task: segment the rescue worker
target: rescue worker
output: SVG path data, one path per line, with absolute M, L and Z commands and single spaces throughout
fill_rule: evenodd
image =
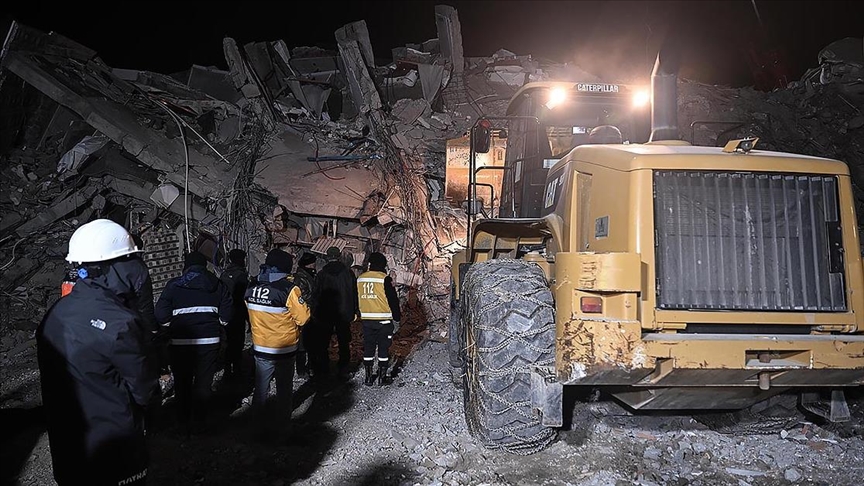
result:
M 226 338 L 227 342 L 226 355 L 225 375 L 231 377 L 237 377 L 241 374 L 242 358 L 242 353 L 244 346 L 248 319 L 248 315 L 244 300 L 246 291 L 249 285 L 249 281 L 246 260 L 246 253 L 240 249 L 232 249 L 228 254 L 229 263 L 219 278 L 225 285 L 232 297 L 232 316 L 226 328 Z
M 293 259 L 291 255 L 279 249 L 272 249 L 265 259 L 264 270 L 258 279 L 259 283 L 246 291 L 246 300 L 252 332 L 253 350 L 255 361 L 255 381 L 252 405 L 256 412 L 260 432 L 264 435 L 277 436 L 289 428 L 292 409 L 293 375 L 301 328 L 306 324 L 310 316 L 310 311 L 301 294 L 301 289 L 295 285 L 291 272 Z M 271 413 L 266 406 L 270 383 L 275 377 L 277 390 L 276 407 Z
M 168 328 L 170 339 L 170 357 L 175 386 L 175 396 L 177 400 L 179 425 L 188 437 L 191 432 L 193 420 L 200 426 L 206 425 L 207 403 L 212 395 L 212 384 L 217 367 L 222 329 L 232 318 L 232 299 L 227 287 L 213 274 L 206 269 L 207 258 L 199 252 L 192 252 L 186 256 L 182 275 L 168 281 L 155 307 L 156 317 L 161 326 Z
M 158 374 L 168 373 L 168 366 L 167 347 L 164 339 L 159 334 L 159 326 L 155 317 L 154 303 L 152 282 L 147 265 L 141 257 L 144 250 L 143 240 L 133 233 L 131 236 L 136 247 L 141 251 L 137 253 L 130 254 L 128 258 L 119 260 L 112 265 L 114 270 L 107 275 L 110 286 L 132 287 L 135 293 L 129 297 L 129 303 L 132 308 L 137 310 L 142 320 L 143 329 L 148 337 L 148 351 Z M 159 394 L 155 395 L 152 402 L 148 407 L 148 415 L 146 419 L 152 431 L 159 420 L 162 398 L 161 389 Z
M 325 356 L 329 355 L 328 351 L 330 339 L 335 330 L 338 346 L 338 368 L 340 375 L 344 375 L 350 363 L 351 324 L 357 315 L 357 295 L 356 278 L 353 273 L 344 263 L 341 258 L 341 250 L 337 247 L 329 247 L 326 253 L 327 263 L 316 276 L 315 301 L 316 306 L 313 312 L 317 323 L 322 326 L 321 342 L 315 344 L 320 347 L 315 352 L 321 352 Z M 322 363 L 322 370 L 317 370 L 323 378 L 329 371 L 329 358 Z
M 357 280 L 360 316 L 363 324 L 364 348 L 365 385 L 370 386 L 375 383 L 373 369 L 377 347 L 378 365 L 378 385 L 391 384 L 392 378 L 388 375 L 389 361 L 389 350 L 393 335 L 398 331 L 401 318 L 400 302 L 391 278 L 386 274 L 387 262 L 386 258 L 382 253 L 372 252 L 368 259 L 368 271 L 360 275 Z
M 310 309 L 314 308 L 314 301 L 315 279 L 317 272 L 315 265 L 318 259 L 312 252 L 306 252 L 299 258 L 294 278 L 295 283 L 301 290 L 301 294 Z M 314 347 L 308 348 L 307 343 L 314 342 L 315 325 L 311 317 L 309 322 L 303 327 L 300 338 L 296 363 L 297 375 L 304 379 L 308 378 L 310 368 L 314 369 L 323 357 L 316 355 Z
M 60 299 L 47 313 L 37 329 L 36 337 L 43 401 L 45 409 L 54 477 L 59 485 L 91 484 L 95 485 L 142 484 L 146 482 L 148 456 L 145 441 L 145 407 L 160 393 L 155 364 L 147 348 L 151 338 L 137 309 L 135 282 L 145 281 L 146 267 L 129 263 L 140 250 L 123 227 L 107 219 L 99 219 L 81 226 L 72 235 L 66 260 L 78 264 L 78 279 L 70 294 Z
M 135 293 L 130 302 L 141 316 L 145 331 L 154 335 L 158 332 L 159 328 L 155 318 L 152 281 L 146 264 L 140 257 L 144 250 L 143 239 L 133 234 L 132 238 L 140 253 L 129 254 L 129 258 L 118 261 L 114 264 L 115 272 L 111 272 L 108 276 L 111 281 L 115 280 L 122 285 L 130 285 L 134 288 Z

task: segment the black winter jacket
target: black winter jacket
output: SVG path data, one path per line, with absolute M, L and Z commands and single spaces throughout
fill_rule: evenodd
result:
M 351 322 L 359 314 L 358 295 L 356 285 L 356 278 L 353 272 L 343 263 L 339 261 L 331 261 L 325 265 L 316 277 L 313 316 L 318 320 L 328 322 Z
M 301 290 L 302 296 L 311 309 L 313 309 L 315 304 L 315 289 L 316 273 L 315 269 L 310 269 L 301 267 L 293 274 L 294 282 Z
M 389 306 L 393 315 L 393 320 L 397 321 L 401 321 L 402 317 L 401 315 L 400 302 L 397 292 L 393 283 L 393 279 L 388 275 L 385 279 L 384 283 L 385 293 Z
M 160 325 L 168 327 L 171 343 L 176 345 L 199 344 L 215 344 L 219 342 L 221 327 L 229 322 L 232 316 L 232 298 L 226 286 L 217 277 L 202 266 L 190 266 L 182 275 L 171 280 L 167 283 L 155 307 L 156 318 Z
M 43 402 L 46 412 L 49 437 L 55 477 L 60 484 L 117 484 L 125 479 L 146 474 L 147 457 L 144 438 L 143 409 L 159 391 L 156 369 L 146 352 L 150 337 L 143 329 L 139 316 L 109 283 L 105 276 L 80 280 L 69 295 L 60 299 L 47 313 L 37 330 L 36 336 Z
M 158 325 L 155 318 L 152 282 L 145 262 L 136 256 L 124 259 L 120 259 L 112 265 L 112 270 L 106 274 L 109 285 L 113 288 L 131 287 L 135 291 L 129 302 L 130 306 L 139 312 L 145 330 L 149 332 L 158 332 Z
M 229 264 L 221 274 L 220 279 L 225 285 L 232 297 L 232 322 L 245 323 L 248 319 L 248 315 L 245 303 L 245 296 L 249 283 L 248 273 L 245 267 L 233 264 Z

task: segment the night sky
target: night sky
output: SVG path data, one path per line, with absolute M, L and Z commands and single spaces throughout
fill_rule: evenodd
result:
M 445 3 L 459 9 L 465 56 L 487 56 L 502 48 L 559 62 L 574 62 L 612 82 L 648 76 L 659 44 L 671 27 L 679 30 L 684 42 L 682 76 L 705 82 L 738 86 L 754 84 L 752 71 L 746 60 L 748 53 L 779 52 L 791 80 L 798 79 L 807 68 L 815 66 L 818 51 L 833 40 L 851 36 L 860 38 L 864 29 L 864 1 L 755 1 L 762 25 L 750 0 L 669 2 L 633 1 L 612 2 L 480 1 L 326 2 L 258 2 L 148 2 L 80 3 L 5 2 L 2 27 L 4 34 L 13 19 L 48 32 L 53 30 L 96 50 L 110 66 L 170 73 L 181 71 L 193 64 L 226 67 L 220 40 L 228 35 L 240 42 L 283 39 L 289 47 L 314 45 L 335 50 L 334 31 L 343 24 L 365 18 L 379 63 L 389 63 L 391 48 L 436 37 L 434 4 Z

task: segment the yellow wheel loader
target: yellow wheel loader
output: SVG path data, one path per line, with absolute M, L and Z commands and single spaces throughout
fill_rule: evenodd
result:
M 466 420 L 473 435 L 486 446 L 527 455 L 550 445 L 563 421 L 562 386 L 600 387 L 634 410 L 739 410 L 788 390 L 802 390 L 802 405 L 836 422 L 849 419 L 843 389 L 860 385 L 864 377 L 864 278 L 849 170 L 842 161 L 759 150 L 752 139 L 734 140 L 722 148 L 693 146 L 677 139 L 677 59 L 661 50 L 652 75 L 649 142 L 639 144 L 641 113 L 623 106 L 639 93 L 620 86 L 571 83 L 530 83 L 514 96 L 506 117 L 480 119 L 470 133 L 472 153 L 488 150 L 490 134 L 506 121 L 507 143 L 500 208 L 486 212 L 477 204 L 476 167 L 471 165 L 467 206 L 470 220 L 467 250 L 454 258 L 449 360 L 463 379 Z M 595 144 L 585 137 L 599 125 L 616 125 L 624 143 Z M 502 215 L 494 218 L 475 217 L 485 213 Z

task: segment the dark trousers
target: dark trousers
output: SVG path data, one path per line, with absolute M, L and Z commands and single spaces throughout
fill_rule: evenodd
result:
M 159 330 L 161 331 L 153 334 L 151 344 L 151 350 L 154 362 L 160 375 L 168 374 L 169 370 L 170 358 L 168 349 L 170 340 L 167 332 Z
M 260 426 L 265 427 L 269 426 L 283 428 L 290 422 L 292 407 L 293 380 L 296 355 L 283 356 L 273 359 L 255 354 L 255 386 L 253 396 L 253 403 Z M 276 384 L 276 401 L 273 407 L 267 407 L 267 401 L 270 389 L 270 381 L 275 378 Z
M 350 352 L 351 334 L 350 321 L 346 322 L 336 322 L 334 326 L 338 344 L 338 364 L 339 368 L 347 366 L 350 362 Z
M 309 322 L 301 328 L 296 357 L 296 370 L 299 375 L 307 375 L 309 369 L 314 367 L 313 358 L 314 351 L 310 351 L 308 343 L 310 341 Z
M 309 354 L 309 359 L 314 372 L 324 377 L 329 371 L 330 364 L 329 357 L 329 349 L 332 336 L 335 331 L 337 337 L 339 358 L 338 365 L 345 368 L 350 362 L 351 322 L 339 322 L 316 320 L 303 326 L 309 334 L 304 336 L 306 350 Z
M 246 320 L 231 320 L 226 327 L 226 337 L 227 341 L 226 350 L 226 363 L 229 369 L 235 372 L 239 371 L 241 364 L 243 347 L 244 349 L 246 330 Z
M 206 345 L 172 345 L 170 350 L 172 371 L 174 376 L 175 388 L 175 394 L 178 404 L 178 418 L 181 424 L 189 425 L 192 418 L 201 421 L 205 419 L 207 403 L 212 395 L 212 385 L 217 366 L 220 344 L 208 344 Z
M 311 369 L 313 374 L 321 377 L 325 376 L 329 371 L 329 361 L 328 350 L 331 332 L 322 322 L 312 318 L 307 323 L 302 329 L 303 346 L 308 357 L 308 364 Z
M 323 327 L 320 322 L 313 317 L 307 322 L 302 331 L 303 337 L 303 347 L 306 351 L 309 367 L 312 371 L 312 375 L 325 376 L 330 370 L 330 360 L 327 356 L 327 346 L 329 342 L 329 335 Z
M 379 361 L 389 361 L 389 349 L 391 344 L 394 331 L 394 326 L 392 321 L 385 324 L 379 321 L 363 320 L 364 356 L 364 362 L 374 358 L 376 353 L 376 347 Z

